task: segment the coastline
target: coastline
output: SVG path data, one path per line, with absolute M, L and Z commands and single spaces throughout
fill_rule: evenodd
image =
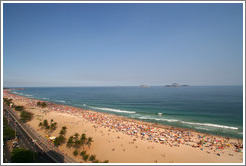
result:
M 138 120 L 112 114 L 93 111 L 75 107 L 48 102 L 48 107 L 43 110 L 37 107 L 36 103 L 41 100 L 32 99 L 14 94 L 9 92 L 9 90 L 4 90 L 4 97 L 12 97 L 17 105 L 21 105 L 25 106 L 27 110 L 34 113 L 35 117 L 32 121 L 27 123 L 45 137 L 44 131 L 40 130 L 38 126 L 39 120 L 37 115 L 42 115 L 45 119 L 49 120 L 53 118 L 61 128 L 61 123 L 68 125 L 68 131 L 67 138 L 77 131 L 80 134 L 85 132 L 95 140 L 90 149 L 86 150 L 92 154 L 96 154 L 100 160 L 109 160 L 109 162 L 120 163 L 129 163 L 140 162 L 153 163 L 156 161 L 159 163 L 168 163 L 172 162 L 179 163 L 185 163 L 189 162 L 196 163 L 223 163 L 227 162 L 232 163 L 243 163 L 243 153 L 235 152 L 235 148 L 231 145 L 222 149 L 218 149 L 212 146 L 203 145 L 200 147 L 194 147 L 202 138 L 199 139 L 198 136 L 205 136 L 205 140 L 208 138 L 207 144 L 210 144 L 212 139 L 221 140 L 227 140 L 221 136 L 216 136 L 211 134 L 198 132 L 194 130 L 190 129 L 175 127 Z M 62 145 L 60 149 L 67 152 L 67 154 L 81 162 L 80 157 L 74 157 L 71 150 Z M 228 144 L 239 141 L 238 139 L 230 138 Z M 51 135 L 58 135 L 59 128 Z M 128 125 L 128 128 L 134 128 L 127 131 L 125 125 Z M 80 126 L 80 133 L 78 130 L 75 125 Z M 116 121 L 118 123 L 116 128 L 113 124 Z M 104 122 L 114 122 L 111 125 Z M 154 136 L 152 137 L 145 137 L 149 134 Z M 122 149 L 119 152 L 114 149 Z M 161 142 L 160 138 L 165 140 Z M 146 138 L 154 138 L 149 140 Z M 125 157 L 122 159 L 122 154 Z M 131 132 L 135 130 L 138 132 Z M 191 156 L 197 156 L 196 158 Z M 105 151 L 106 147 L 107 154 Z

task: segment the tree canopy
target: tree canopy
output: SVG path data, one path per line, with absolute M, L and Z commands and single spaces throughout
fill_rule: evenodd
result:
M 11 153 L 11 162 L 14 163 L 33 163 L 34 161 L 34 157 L 32 156 L 37 155 L 32 151 L 21 148 L 15 148 Z

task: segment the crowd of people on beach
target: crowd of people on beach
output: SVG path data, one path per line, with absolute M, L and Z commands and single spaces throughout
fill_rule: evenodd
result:
M 146 141 L 164 144 L 171 146 L 175 146 L 179 147 L 181 145 L 192 146 L 190 147 L 199 148 L 201 151 L 206 149 L 208 153 L 212 152 L 217 153 L 218 157 L 221 154 L 217 152 L 220 152 L 228 148 L 233 148 L 234 151 L 241 152 L 243 148 L 243 144 L 238 142 L 232 141 L 227 137 L 217 137 L 212 135 L 199 133 L 186 129 L 176 128 L 164 126 L 161 127 L 154 124 L 149 123 L 114 115 L 105 113 L 97 112 L 80 108 L 65 105 L 61 105 L 49 102 L 45 102 L 47 103 L 47 107 L 46 111 L 53 111 L 70 114 L 79 118 L 83 118 L 93 123 L 95 128 L 102 127 L 129 135 L 136 139 L 140 139 Z M 32 99 L 12 94 L 5 90 L 4 95 L 5 97 L 23 101 L 27 103 L 27 106 L 35 107 L 40 100 Z

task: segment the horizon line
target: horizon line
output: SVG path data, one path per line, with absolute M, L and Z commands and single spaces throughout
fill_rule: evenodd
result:
M 57 88 L 55 87 L 59 88 L 60 87 L 60 88 L 65 87 L 63 88 L 68 87 L 141 87 L 141 85 L 87 85 L 88 86 L 3 86 L 3 88 Z M 188 85 L 188 87 L 195 86 L 244 86 L 242 85 Z M 144 88 L 153 87 L 164 87 L 167 85 L 148 85 L 146 86 L 149 86 Z M 142 84 L 142 85 L 146 85 L 146 84 Z M 182 83 L 180 87 L 182 87 Z M 188 84 L 183 84 L 185 85 L 186 85 Z

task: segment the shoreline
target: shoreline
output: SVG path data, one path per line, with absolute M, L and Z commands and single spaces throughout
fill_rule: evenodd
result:
M 138 119 L 130 118 L 132 117 L 126 117 L 121 115 L 111 114 L 113 113 L 104 112 L 88 109 L 87 109 L 80 107 L 72 106 L 64 104 L 52 102 L 51 101 L 47 101 L 33 98 L 28 98 L 27 96 L 23 96 L 13 93 L 9 92 L 14 89 L 7 89 L 4 91 L 7 91 L 12 94 L 15 95 L 19 96 L 32 100 L 36 100 L 42 102 L 46 102 L 55 105 L 67 106 L 68 107 L 75 108 L 83 110 L 90 111 L 95 113 L 99 113 L 103 114 L 108 115 L 119 117 L 125 120 L 131 120 L 136 121 L 140 123 L 146 123 L 146 124 L 161 128 L 168 129 L 178 130 L 185 131 L 189 131 L 194 132 L 211 136 L 218 137 L 227 137 L 232 139 L 236 139 L 243 140 L 243 135 L 242 138 L 235 137 L 231 136 L 226 136 L 218 134 L 214 134 L 209 132 L 205 132 L 199 131 L 193 128 L 191 128 L 179 127 L 166 124 L 163 124 L 155 122 L 151 122 Z
M 229 155 L 237 156 L 242 159 L 242 153 L 237 152 L 233 152 L 232 145 L 223 147 L 223 150 L 215 148 L 217 146 L 213 146 L 205 147 L 211 143 L 212 139 L 221 140 L 221 148 L 222 146 L 222 140 L 226 142 L 226 138 L 222 136 L 213 135 L 206 133 L 199 132 L 195 130 L 184 128 L 176 127 L 143 121 L 135 119 L 103 112 L 99 112 L 71 106 L 65 105 L 44 101 L 48 103 L 45 115 L 53 117 L 55 115 L 63 117 L 64 121 L 67 118 L 74 119 L 74 122 L 70 120 L 71 124 L 81 124 L 81 126 L 86 126 L 96 132 L 87 131 L 93 135 L 106 135 L 104 134 L 97 133 L 97 130 L 102 129 L 104 133 L 108 133 L 108 135 L 120 135 L 120 137 L 127 139 L 125 140 L 136 139 L 133 142 L 140 144 L 147 149 L 151 149 L 149 145 L 156 144 L 155 148 L 161 150 L 159 146 L 165 146 L 165 148 L 169 149 L 169 153 L 175 149 L 174 154 L 178 153 L 176 148 L 180 149 L 190 150 L 193 154 L 193 150 L 201 152 L 201 155 L 205 150 L 209 150 L 205 152 L 209 154 L 214 151 L 216 160 L 212 159 L 216 163 L 217 159 L 222 162 L 225 162 L 229 160 L 222 160 L 216 152 L 222 153 L 226 153 L 228 147 Z M 36 111 L 36 115 L 37 114 L 40 114 L 41 111 L 38 112 L 35 103 L 43 100 L 31 99 L 25 96 L 21 96 L 8 92 L 11 90 L 4 90 L 6 96 L 7 92 L 13 97 L 20 98 L 20 101 L 29 109 L 28 111 Z M 205 145 L 197 146 L 197 141 L 198 143 L 201 139 L 196 138 L 201 135 L 208 138 Z M 197 159 L 180 158 L 173 162 L 188 161 L 197 161 Z M 31 126 L 39 130 L 36 125 L 38 124 L 38 120 L 34 119 L 37 121 L 30 122 Z M 229 138 L 228 144 L 231 142 L 237 142 L 236 138 Z M 96 147 L 87 150 L 94 152 L 95 151 L 99 155 L 97 151 Z M 99 146 L 103 146 L 99 142 L 95 140 L 95 143 Z M 66 150 L 66 147 L 62 146 L 61 149 Z M 129 161 L 135 161 L 135 160 L 128 158 Z M 158 159 L 158 162 L 164 160 L 165 159 Z M 127 130 L 126 125 L 128 125 L 128 128 L 133 128 Z M 113 123 L 108 125 L 106 122 Z M 118 157 L 119 161 L 123 160 Z M 14 99 L 15 102 L 18 99 Z M 156 133 L 159 136 L 155 136 Z M 139 149 L 137 153 L 140 153 Z M 136 159 L 137 162 L 140 159 Z M 111 163 L 112 159 L 109 160 Z M 236 161 L 239 162 L 238 158 Z M 146 135 L 151 135 L 149 137 Z M 128 148 L 131 149 L 129 145 Z M 114 158 L 117 158 L 115 155 Z M 113 132 L 110 130 L 114 130 Z M 132 131 L 136 130 L 136 132 Z M 166 156 L 168 152 L 167 150 Z M 149 160 L 146 162 L 150 162 Z

